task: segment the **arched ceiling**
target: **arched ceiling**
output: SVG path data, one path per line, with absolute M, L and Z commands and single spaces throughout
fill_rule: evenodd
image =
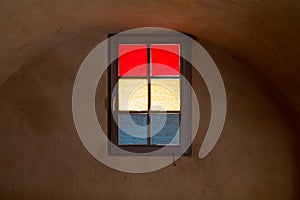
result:
M 214 43 L 238 56 L 247 60 L 282 92 L 295 110 L 295 114 L 299 116 L 300 106 L 300 81 L 299 77 L 300 71 L 300 1 L 296 0 L 195 0 L 188 1 L 178 0 L 165 1 L 161 0 L 150 1 L 136 0 L 131 1 L 113 0 L 30 0 L 24 1 L 16 0 L 0 1 L 0 39 L 1 43 L 0 56 L 0 84 L 4 83 L 9 77 L 13 73 L 31 58 L 41 52 L 56 44 L 74 36 L 83 34 L 91 30 L 98 29 L 105 35 L 111 32 L 116 32 L 137 27 L 154 26 L 169 28 L 193 34 L 199 39 Z

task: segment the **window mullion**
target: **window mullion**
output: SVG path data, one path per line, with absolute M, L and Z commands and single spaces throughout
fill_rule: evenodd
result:
M 148 83 L 148 111 L 147 126 L 148 136 L 147 141 L 148 145 L 151 145 L 151 117 L 150 119 L 151 111 L 151 53 L 150 44 L 147 44 L 147 57 L 148 71 L 147 75 Z

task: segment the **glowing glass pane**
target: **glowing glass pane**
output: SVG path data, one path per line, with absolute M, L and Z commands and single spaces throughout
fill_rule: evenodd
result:
M 151 72 L 152 76 L 179 76 L 180 72 L 180 45 L 178 44 L 162 44 L 158 45 L 154 44 L 156 45 L 151 45 L 151 56 L 152 70 Z
M 148 84 L 147 79 L 119 79 L 118 85 L 119 89 L 119 110 L 122 111 L 146 111 L 148 108 Z
M 157 111 L 161 110 L 172 111 L 179 111 L 180 109 L 180 80 L 178 79 L 152 79 L 151 82 L 151 110 Z
M 119 47 L 119 76 L 147 76 L 148 69 L 147 58 L 147 45 L 143 44 L 120 44 Z
M 178 114 L 151 114 L 151 143 L 157 145 L 179 145 L 179 131 L 180 133 L 179 119 L 180 115 Z
M 127 114 L 119 113 L 118 118 L 119 132 L 119 136 L 118 143 L 121 145 L 134 145 L 147 144 L 147 114 Z

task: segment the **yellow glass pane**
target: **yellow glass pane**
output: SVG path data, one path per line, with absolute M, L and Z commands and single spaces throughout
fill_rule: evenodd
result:
M 119 79 L 118 85 L 119 87 L 119 110 L 124 111 L 147 111 L 148 109 L 148 84 L 147 79 Z
M 178 79 L 152 79 L 151 82 L 151 110 L 158 111 L 163 111 L 161 110 L 170 111 L 179 111 L 180 109 L 180 80 Z

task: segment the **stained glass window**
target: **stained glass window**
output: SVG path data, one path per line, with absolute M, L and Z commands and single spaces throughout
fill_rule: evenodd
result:
M 179 145 L 179 120 L 180 102 L 179 53 L 180 46 L 177 44 L 145 45 L 147 44 L 119 44 L 119 50 L 120 56 L 118 69 L 119 73 L 118 89 L 119 103 L 118 107 L 120 112 L 119 117 L 119 145 Z M 147 117 L 150 118 L 150 126 L 138 131 L 137 130 L 139 126 L 148 124 Z M 122 114 L 121 111 L 134 112 L 143 112 L 143 114 Z M 168 111 L 179 112 L 175 115 L 173 114 L 169 115 Z M 151 111 L 156 111 L 156 114 L 151 114 Z M 161 119 L 165 117 L 165 122 Z M 126 126 L 125 130 L 121 126 Z M 157 134 L 153 134 L 155 129 Z M 158 125 L 159 122 L 165 123 Z M 138 78 L 143 76 L 146 78 Z M 135 121 L 139 123 L 131 123 Z
M 118 83 L 119 87 L 119 110 L 122 111 L 147 111 L 148 107 L 148 83 L 147 79 L 124 79 L 120 78 Z
M 151 143 L 157 145 L 179 145 L 179 130 L 180 132 L 179 121 L 180 117 L 179 114 L 168 114 L 164 115 L 160 114 L 151 114 L 151 123 L 152 127 L 151 132 Z
M 122 113 L 118 115 L 119 133 L 119 144 L 122 145 L 136 145 L 147 144 L 147 115 L 143 114 L 122 114 Z
M 151 79 L 151 110 L 159 111 L 157 110 L 164 111 L 162 110 L 169 111 L 179 111 L 180 109 L 180 79 L 170 79 L 166 78 L 164 79 Z
M 147 45 L 143 44 L 123 44 L 125 45 L 121 44 L 119 46 L 119 76 L 147 76 L 147 66 L 148 68 L 147 59 Z
M 156 45 L 151 45 L 151 60 L 152 68 L 151 75 L 154 76 L 179 76 L 180 72 L 180 56 L 179 51 L 180 47 L 179 44 L 154 44 Z
M 181 118 L 187 116 L 182 111 L 182 107 L 187 108 L 189 103 L 184 97 L 182 90 L 183 86 L 182 79 L 183 75 L 188 78 L 188 65 L 182 60 L 181 53 L 187 51 L 186 45 L 179 39 L 171 39 L 173 42 L 164 43 L 164 38 L 150 37 L 148 41 L 144 36 L 139 40 L 137 36 L 120 39 L 111 46 L 118 58 L 116 63 L 112 65 L 111 74 L 112 107 L 115 118 L 110 120 L 113 122 L 111 126 L 111 139 L 114 144 L 128 151 L 141 152 L 154 151 L 166 146 L 171 149 L 167 152 L 168 156 L 175 152 L 181 152 L 184 148 L 182 144 L 185 139 L 183 134 L 188 135 L 189 129 L 184 128 Z

